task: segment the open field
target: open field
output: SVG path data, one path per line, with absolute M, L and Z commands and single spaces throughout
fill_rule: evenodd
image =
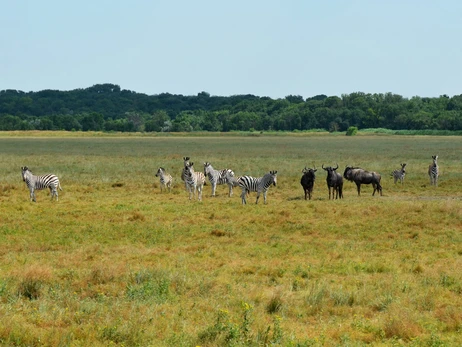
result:
M 215 137 L 81 136 L 54 132 L 53 136 L 11 136 L 0 134 L 0 345 L 55 346 L 171 346 L 276 345 L 293 346 L 372 345 L 462 346 L 462 137 L 357 136 L 353 137 L 324 135 Z M 230 199 L 225 186 L 217 186 L 217 198 L 210 197 L 211 185 L 206 185 L 202 202 L 190 201 L 180 177 L 184 156 L 189 156 L 199 171 L 207 160 L 216 168 L 230 167 L 238 175 L 260 176 L 271 170 L 278 170 L 278 186 L 269 188 L 267 205 L 256 204 L 253 192 L 246 206 L 242 206 L 238 187 Z M 344 200 L 329 201 L 322 164 L 331 166 L 338 162 L 340 173 L 349 164 L 382 173 L 383 197 L 371 196 L 372 188 L 364 185 L 359 198 L 354 183 L 344 182 Z M 20 176 L 20 167 L 26 165 L 36 174 L 53 173 L 61 177 L 60 201 L 51 202 L 46 191 L 37 191 L 37 203 L 29 203 L 29 192 Z M 301 169 L 314 164 L 318 168 L 313 200 L 305 202 L 300 184 Z M 159 180 L 153 175 L 161 165 L 176 179 L 172 193 L 160 193 Z M 438 187 L 430 186 L 427 171 L 433 154 L 439 154 L 440 178 Z M 404 185 L 394 185 L 389 173 L 403 162 L 408 163 Z

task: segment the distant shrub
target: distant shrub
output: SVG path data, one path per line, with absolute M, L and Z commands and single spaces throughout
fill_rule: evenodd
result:
M 346 136 L 353 136 L 357 134 L 358 130 L 358 128 L 354 126 L 351 126 L 347 129 Z

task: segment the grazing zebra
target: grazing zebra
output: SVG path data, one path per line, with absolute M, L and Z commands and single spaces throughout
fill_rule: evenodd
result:
M 430 166 L 429 164 L 428 174 L 430 179 L 430 185 L 433 185 L 438 186 L 438 180 L 439 172 L 439 168 L 437 163 L 438 155 L 434 155 L 433 157 L 432 155 L 433 162 Z
M 277 171 L 271 171 L 262 177 L 257 178 L 249 176 L 241 176 L 238 180 L 238 184 L 242 189 L 241 200 L 242 198 L 242 204 L 246 204 L 246 194 L 249 192 L 257 192 L 256 203 L 257 205 L 261 192 L 263 192 L 264 204 L 266 204 L 266 199 L 267 191 L 272 183 L 275 187 L 277 183 Z
M 233 196 L 233 182 L 230 180 L 228 180 L 228 177 L 233 177 L 234 173 L 232 170 L 228 169 L 219 170 L 215 170 L 209 162 L 204 162 L 204 173 L 208 178 L 212 186 L 212 196 L 215 196 L 216 190 L 216 186 L 223 184 L 228 184 L 229 190 L 229 197 Z
M 164 168 L 160 167 L 159 168 L 155 176 L 158 177 L 160 177 L 160 189 L 162 194 L 163 187 L 166 191 L 167 187 L 170 193 L 171 190 L 171 187 L 173 183 L 173 179 L 171 175 L 167 173 L 166 172 Z
M 405 168 L 407 164 L 405 163 L 403 164 L 399 164 L 401 165 L 401 169 L 399 170 L 394 170 L 391 174 L 391 175 L 394 179 L 394 183 L 396 184 L 399 179 L 401 184 L 403 184 L 403 183 L 406 171 Z
M 23 180 L 27 185 L 30 191 L 30 200 L 36 202 L 35 192 L 33 191 L 49 188 L 51 193 L 51 200 L 53 200 L 53 197 L 56 196 L 56 201 L 58 201 L 58 194 L 57 187 L 62 191 L 59 180 L 57 176 L 52 174 L 48 174 L 40 176 L 36 176 L 26 167 L 21 167 Z
M 181 180 L 185 182 L 185 187 L 186 191 L 188 189 L 187 184 L 185 178 L 186 167 L 190 164 L 189 163 L 190 158 L 188 157 L 183 157 L 184 162 L 184 166 L 181 174 Z
M 190 162 L 185 168 L 185 181 L 187 188 L 189 192 L 189 200 L 191 200 L 193 194 L 195 196 L 197 189 L 198 195 L 198 200 L 201 201 L 202 199 L 202 192 L 205 181 L 205 175 L 201 172 L 196 172 L 193 166 L 194 162 Z

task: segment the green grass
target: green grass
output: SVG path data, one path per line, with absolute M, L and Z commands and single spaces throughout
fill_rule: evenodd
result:
M 291 136 L 128 136 L 62 133 L 32 135 L 4 133 L 0 134 L 0 345 L 51 345 L 74 346 L 86 345 L 160 346 L 277 345 L 311 346 L 334 345 L 460 345 L 462 341 L 462 277 L 460 273 L 462 254 L 462 142 L 460 137 L 398 136 L 345 136 L 310 134 Z M 278 170 L 278 186 L 269 188 L 267 203 L 241 205 L 239 188 L 228 199 L 226 187 L 218 186 L 216 198 L 210 198 L 211 186 L 206 186 L 202 202 L 190 201 L 180 177 L 184 156 L 189 156 L 199 170 L 207 160 L 216 168 L 230 167 L 238 174 L 262 175 L 270 170 Z M 341 172 L 346 165 L 359 166 L 382 173 L 383 197 L 371 196 L 372 188 L 365 185 L 359 198 L 352 182 L 345 182 L 343 200 L 329 201 L 322 164 L 332 165 L 338 162 Z M 29 203 L 29 193 L 20 176 L 20 167 L 26 165 L 36 174 L 56 173 L 61 181 L 60 202 L 52 202 L 45 191 L 36 192 L 38 203 Z M 315 165 L 318 169 L 313 201 L 305 201 L 299 181 L 303 167 Z M 161 165 L 176 179 L 172 193 L 160 193 L 159 180 L 154 175 Z M 438 154 L 441 174 L 439 187 L 430 187 L 427 172 L 433 154 Z M 408 163 L 405 183 L 394 185 L 389 173 L 403 162 Z M 247 201 L 255 202 L 254 192 Z

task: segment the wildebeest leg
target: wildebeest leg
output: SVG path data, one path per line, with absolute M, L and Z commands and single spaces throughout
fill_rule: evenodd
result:
M 357 186 L 358 196 L 360 196 L 360 188 L 361 184 L 360 183 L 356 183 Z

